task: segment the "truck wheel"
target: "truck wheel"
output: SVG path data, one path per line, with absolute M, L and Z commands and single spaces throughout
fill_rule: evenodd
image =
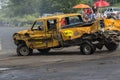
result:
M 109 51 L 113 51 L 117 49 L 119 45 L 119 44 L 112 42 L 110 43 L 106 43 L 105 46 Z
M 86 55 L 90 55 L 94 53 L 96 49 L 94 45 L 90 43 L 83 43 L 80 47 L 81 54 Z
M 25 45 L 18 45 L 17 48 L 17 55 L 20 56 L 27 56 L 33 53 L 33 50 L 29 48 Z
M 39 52 L 43 54 L 47 54 L 50 50 L 50 48 L 46 49 L 38 49 Z

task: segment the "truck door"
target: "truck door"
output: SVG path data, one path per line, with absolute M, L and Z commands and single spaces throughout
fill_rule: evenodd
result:
M 37 49 L 41 48 L 45 48 L 46 46 L 44 39 L 45 39 L 45 25 L 43 24 L 45 24 L 44 20 L 38 20 L 40 21 L 35 21 L 31 30 L 30 34 L 30 38 L 29 40 L 30 46 L 33 46 L 31 47 Z
M 57 30 L 58 22 L 57 24 L 58 20 L 55 18 L 51 18 L 53 19 L 48 19 L 46 22 L 46 33 L 45 31 L 46 35 L 45 33 L 46 38 L 45 36 L 46 40 L 45 39 L 46 42 L 46 46 L 49 48 L 58 46 L 58 41 L 57 34 Z

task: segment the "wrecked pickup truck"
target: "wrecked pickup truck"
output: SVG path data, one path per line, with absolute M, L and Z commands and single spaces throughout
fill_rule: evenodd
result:
M 89 55 L 94 53 L 96 50 L 96 48 L 101 49 L 102 49 L 104 45 L 108 50 L 113 51 L 117 49 L 119 44 L 119 32 L 118 30 L 114 30 L 114 28 L 110 30 L 108 26 L 106 28 L 105 20 L 98 20 L 94 22 L 84 22 L 80 14 L 60 14 L 58 15 L 50 16 L 36 19 L 35 21 L 29 30 L 25 30 L 17 32 L 13 35 L 13 39 L 15 43 L 17 46 L 17 55 L 20 56 L 27 56 L 33 53 L 33 49 L 37 49 L 41 53 L 47 53 L 51 50 L 49 49 L 59 48 L 63 47 L 61 48 L 72 46 L 80 46 L 80 53 L 85 55 Z

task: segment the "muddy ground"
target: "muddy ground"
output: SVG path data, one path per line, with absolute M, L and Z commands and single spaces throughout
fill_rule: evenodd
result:
M 9 28 L 5 27 L 1 27 L 0 30 L 0 37 L 2 45 L 2 49 L 0 52 L 0 80 L 119 80 L 120 78 L 120 48 L 113 52 L 109 52 L 104 48 L 102 51 L 98 50 L 94 53 L 96 54 L 88 55 L 80 55 L 80 51 L 78 46 L 73 47 L 65 48 L 61 50 L 51 50 L 49 54 L 40 54 L 38 51 L 34 50 L 34 54 L 30 56 L 26 56 L 22 57 L 16 55 L 16 50 L 15 52 L 16 47 L 13 43 L 12 38 L 12 34 L 18 30 L 21 30 L 25 28 L 15 28 L 13 27 Z

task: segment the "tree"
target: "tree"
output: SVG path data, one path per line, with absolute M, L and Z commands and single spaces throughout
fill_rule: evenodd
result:
M 8 5 L 9 0 L 0 0 L 0 6 L 3 7 Z
M 7 7 L 7 11 L 8 13 L 6 14 L 13 17 L 18 16 L 30 15 L 36 13 L 42 14 L 46 13 L 50 13 L 59 12 L 68 13 L 75 12 L 80 9 L 73 9 L 72 7 L 77 4 L 82 3 L 83 3 L 87 4 L 91 6 L 96 0 L 0 0 L 5 7 Z M 108 0 L 106 1 L 110 2 L 111 6 L 113 3 L 117 3 L 119 1 L 117 0 Z M 6 3 L 7 1 L 7 5 L 5 5 Z
M 64 0 L 41 0 L 40 11 L 40 13 L 44 14 L 42 13 L 48 13 L 59 12 L 70 13 L 76 11 L 72 9 L 73 6 L 81 2 L 81 0 L 66 0 L 68 1 Z
M 13 12 L 11 15 L 12 16 L 21 16 L 35 13 L 38 11 L 38 6 L 37 5 L 39 0 L 9 0 L 9 6 L 8 4 L 9 10 Z

